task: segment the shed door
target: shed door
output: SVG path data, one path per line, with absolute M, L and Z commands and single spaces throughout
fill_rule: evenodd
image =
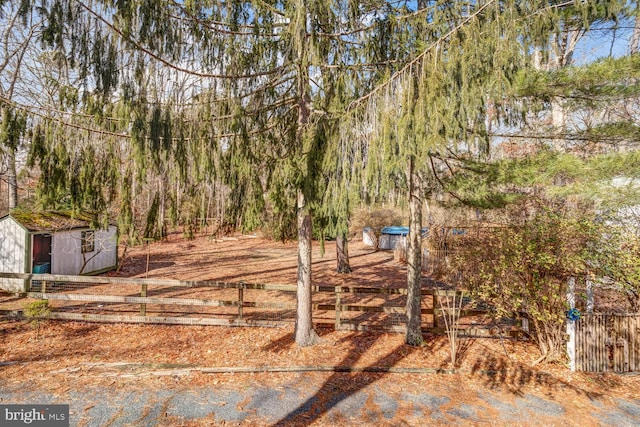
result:
M 34 273 L 50 273 L 52 244 L 52 236 L 48 234 L 37 234 L 33 236 L 33 258 L 32 269 Z

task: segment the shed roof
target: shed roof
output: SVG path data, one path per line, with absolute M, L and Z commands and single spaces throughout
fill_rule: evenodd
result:
M 63 230 L 67 230 L 81 228 L 90 228 L 92 222 L 88 214 L 72 214 L 71 212 L 55 211 L 49 211 L 37 212 L 29 211 L 15 210 L 5 217 L 11 217 L 17 222 L 31 232 L 40 232 L 47 231 L 51 232 Z

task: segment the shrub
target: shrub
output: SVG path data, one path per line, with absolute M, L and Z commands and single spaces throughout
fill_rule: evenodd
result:
M 635 312 L 640 312 L 640 236 L 629 231 L 627 227 L 617 225 L 603 240 L 604 249 L 601 251 L 604 256 L 601 258 L 606 258 L 604 264 L 605 267 L 604 276 L 617 285 L 626 298 L 631 310 Z
M 36 330 L 36 340 L 38 340 L 40 335 L 40 329 L 41 323 L 47 321 L 50 315 L 51 311 L 48 300 L 38 300 L 25 305 L 24 313 L 28 320 L 27 321 L 33 325 Z
M 453 262 L 453 269 L 462 272 L 472 295 L 492 307 L 497 317 L 517 317 L 522 313 L 526 315 L 532 324 L 541 355 L 540 360 L 557 360 L 562 356 L 564 343 L 565 312 L 568 308 L 566 294 L 568 278 L 573 277 L 583 277 L 593 270 L 597 263 L 601 225 L 595 221 L 584 218 L 568 217 L 548 209 L 542 209 L 521 225 L 497 229 L 492 233 L 467 240 L 465 246 L 459 248 Z

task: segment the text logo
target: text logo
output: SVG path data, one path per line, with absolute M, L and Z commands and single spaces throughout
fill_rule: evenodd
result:
M 0 405 L 0 426 L 7 427 L 27 426 L 40 427 L 69 427 L 69 405 L 30 405 Z

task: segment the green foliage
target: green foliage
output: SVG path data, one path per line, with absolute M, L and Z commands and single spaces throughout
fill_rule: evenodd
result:
M 596 205 L 602 210 L 615 209 L 640 202 L 640 187 L 636 182 L 640 169 L 640 151 L 634 151 L 593 155 L 587 157 L 574 154 L 560 153 L 541 147 L 537 153 L 521 158 L 508 158 L 492 162 L 482 162 L 461 158 L 455 160 L 453 173 L 442 180 L 445 189 L 455 195 L 458 204 L 485 209 L 504 208 L 522 201 L 533 193 L 544 194 L 548 197 L 552 197 Z
M 640 235 L 637 218 L 615 219 L 609 221 L 610 225 L 607 233 L 599 243 L 603 246 L 600 251 L 599 264 L 603 266 L 603 277 L 614 282 L 625 296 L 632 311 L 640 313 Z
M 142 238 L 149 239 L 161 240 L 164 236 L 164 224 L 160 223 L 159 219 L 160 219 L 159 213 L 160 203 L 160 194 L 156 193 L 153 199 L 153 201 L 147 213 L 146 224 L 144 233 Z
M 35 321 L 48 318 L 50 314 L 50 309 L 48 300 L 38 300 L 27 304 L 25 304 L 24 312 L 27 317 Z
M 636 123 L 625 121 L 621 121 L 613 122 L 613 121 L 594 126 L 579 133 L 579 136 L 588 140 L 614 142 L 617 140 L 626 141 L 636 141 L 640 140 L 640 127 Z
M 640 236 L 636 235 L 630 235 L 625 233 L 626 241 L 623 241 L 619 247 L 615 265 L 611 272 L 612 276 L 617 282 L 622 284 L 625 293 L 633 310 L 640 313 Z
M 295 240 L 297 236 L 296 202 L 297 198 L 295 188 L 286 182 L 290 181 L 287 178 L 291 172 L 291 167 L 286 167 L 275 170 L 268 195 L 270 204 L 270 218 L 267 228 L 268 234 L 273 238 L 280 241 Z
M 523 314 L 530 319 L 534 327 L 537 341 L 543 358 L 553 360 L 561 357 L 564 340 L 563 330 L 565 322 L 567 280 L 572 277 L 582 277 L 604 270 L 599 244 L 603 229 L 602 225 L 585 214 L 571 213 L 550 207 L 546 201 L 536 208 L 536 213 L 521 225 L 509 226 L 466 239 L 465 245 L 460 246 L 455 256 L 453 271 L 462 274 L 472 295 L 490 305 L 496 317 L 518 317 Z
M 548 100 L 554 97 L 574 98 L 592 102 L 602 99 L 623 99 L 640 95 L 640 54 L 636 54 L 617 58 L 604 58 L 584 66 L 570 67 L 564 67 L 551 71 L 544 71 L 527 68 L 520 71 L 517 76 L 513 89 L 515 95 L 523 97 L 533 97 Z
M 98 151 L 91 145 L 79 145 L 72 151 L 64 145 L 55 143 L 60 130 L 50 126 L 46 128 L 38 127 L 34 129 L 28 162 L 31 165 L 38 164 L 42 175 L 37 192 L 40 207 L 50 210 L 70 210 L 76 213 L 87 212 L 94 214 L 93 223 L 98 224 L 105 224 L 108 220 L 106 209 L 110 201 L 114 196 L 118 183 L 118 172 L 114 167 L 112 160 L 114 153 L 109 150 Z
M 20 111 L 16 112 L 13 108 L 3 104 L 0 117 L 3 121 L 0 125 L 0 145 L 3 145 L 11 150 L 17 150 L 22 136 L 26 133 L 27 123 L 26 115 Z
M 118 220 L 118 224 L 119 234 L 122 236 L 126 236 L 128 241 L 134 240 L 135 236 L 135 220 L 132 207 L 132 189 L 133 183 L 130 169 L 125 172 L 121 185 L 120 202 L 119 210 L 120 214 Z
M 181 203 L 200 205 L 199 195 L 182 196 L 181 190 L 222 181 L 231 189 L 226 221 L 248 230 L 281 221 L 274 229 L 289 229 L 292 203 L 283 202 L 293 188 L 301 188 L 316 214 L 324 216 L 328 234 L 345 228 L 349 207 L 360 199 L 383 202 L 389 189 L 397 194 L 407 187 L 402 169 L 407 153 L 424 153 L 438 142 L 467 137 L 466 127 L 483 126 L 486 90 L 498 93 L 519 65 L 519 46 L 501 28 L 512 30 L 509 13 L 503 14 L 498 6 L 489 8 L 487 18 L 462 27 L 446 48 L 428 58 L 435 65 L 416 70 L 415 91 L 405 92 L 400 120 L 391 114 L 383 116 L 384 134 L 372 139 L 383 145 L 379 151 L 356 145 L 353 150 L 339 135 L 338 124 L 349 101 L 367 92 L 468 15 L 469 8 L 455 2 L 430 6 L 415 15 L 409 5 L 390 2 L 313 1 L 240 2 L 104 1 L 76 4 L 67 0 L 56 0 L 37 6 L 31 3 L 20 6 L 22 17 L 30 12 L 42 21 L 42 40 L 61 69 L 51 74 L 53 98 L 59 101 L 53 108 L 66 112 L 73 129 L 60 122 L 41 123 L 31 163 L 39 165 L 43 173 L 39 194 L 45 204 L 59 203 L 73 208 L 103 211 L 115 204 L 122 227 L 136 233 L 135 216 L 158 219 L 194 209 L 182 209 Z M 334 199 L 329 194 L 345 185 L 350 190 Z M 478 43 L 477 33 L 496 34 Z M 82 164 L 94 165 L 98 172 L 84 170 Z M 78 78 L 71 84 L 56 75 Z M 143 231 L 156 225 L 145 224 L 138 228 Z M 291 168 L 285 175 L 277 168 Z M 373 16 L 371 25 L 361 26 Z

